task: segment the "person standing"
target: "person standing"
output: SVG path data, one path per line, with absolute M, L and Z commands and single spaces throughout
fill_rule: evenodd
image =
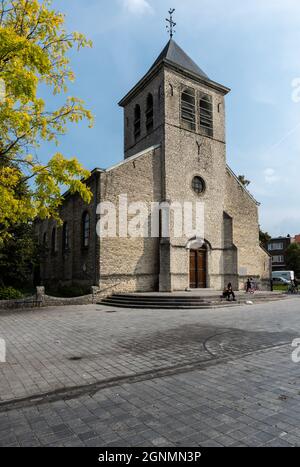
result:
M 246 285 L 246 293 L 249 293 L 251 291 L 252 285 L 252 279 L 250 279 L 248 278 Z

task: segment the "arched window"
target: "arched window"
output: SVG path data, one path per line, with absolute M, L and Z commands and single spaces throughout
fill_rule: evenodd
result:
M 48 242 L 47 233 L 46 231 L 43 235 L 43 245 L 46 249 Z
M 137 105 L 135 106 L 134 115 L 134 136 L 136 140 L 140 135 L 141 133 L 141 110 L 139 105 Z
M 153 130 L 154 122 L 154 118 L 153 120 L 154 114 L 154 107 L 153 98 L 152 94 L 149 93 L 147 98 L 146 117 L 146 125 L 147 133 L 148 133 Z
M 63 251 L 65 251 L 69 249 L 69 229 L 67 221 L 66 223 L 65 221 L 63 225 L 62 238 L 63 236 L 62 241 Z
M 185 88 L 182 93 L 181 96 L 181 118 L 183 126 L 188 129 L 195 131 L 196 127 L 195 100 L 195 94 L 194 90 L 187 88 Z
M 52 230 L 51 243 L 51 250 L 52 254 L 55 254 L 56 250 L 56 230 L 55 226 Z
M 213 136 L 213 112 L 212 97 L 206 94 L 202 94 L 200 98 L 200 128 L 202 133 L 209 136 Z
M 89 246 L 90 236 L 90 217 L 88 212 L 86 212 L 83 214 L 82 221 L 82 243 L 84 248 L 86 248 Z

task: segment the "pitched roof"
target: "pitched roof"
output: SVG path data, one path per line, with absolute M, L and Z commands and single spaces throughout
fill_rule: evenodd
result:
M 172 38 L 167 44 L 150 69 L 149 72 L 153 69 L 160 63 L 164 61 L 169 62 L 178 66 L 182 69 L 189 71 L 204 78 L 209 79 L 205 72 L 185 53 Z
M 208 86 L 218 90 L 225 95 L 230 91 L 230 89 L 210 79 L 202 69 L 183 51 L 172 38 L 167 44 L 153 64 L 146 74 L 125 96 L 119 103 L 120 106 L 124 107 L 147 81 L 151 79 L 157 68 L 164 64 L 175 67 L 187 75 L 195 79 L 198 79 L 203 82 Z

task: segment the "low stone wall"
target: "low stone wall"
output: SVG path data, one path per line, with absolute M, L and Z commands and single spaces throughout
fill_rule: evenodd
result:
M 91 287 L 91 293 L 87 295 L 83 296 L 70 298 L 56 297 L 50 296 L 45 294 L 45 287 L 36 287 L 36 294 L 30 297 L 27 297 L 23 299 L 11 300 L 0 300 L 0 310 L 16 309 L 31 308 L 36 308 L 54 306 L 82 305 L 95 303 L 106 296 L 105 292 L 100 292 L 100 289 L 96 287 Z

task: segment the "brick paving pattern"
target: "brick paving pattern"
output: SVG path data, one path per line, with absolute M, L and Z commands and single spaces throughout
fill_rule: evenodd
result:
M 80 385 L 87 385 L 78 397 L 66 396 L 38 404 L 29 400 L 16 407 L 0 406 L 0 446 L 249 446 L 300 446 L 300 365 L 291 361 L 291 341 L 300 335 L 299 299 L 293 299 L 286 302 L 242 307 L 230 310 L 198 311 L 138 311 L 122 310 L 115 313 L 107 313 L 106 308 L 98 306 L 53 309 L 30 312 L 6 313 L 0 315 L 0 337 L 7 339 L 8 362 L 0 365 L 0 391 L 2 402 L 22 397 Z M 112 387 L 105 387 L 105 382 L 111 377 L 120 378 L 129 377 L 128 381 L 116 380 Z M 104 388 L 91 391 L 88 384 L 103 381 Z M 157 370 L 171 370 L 173 374 L 158 374 Z M 140 381 L 133 380 L 138 374 Z

